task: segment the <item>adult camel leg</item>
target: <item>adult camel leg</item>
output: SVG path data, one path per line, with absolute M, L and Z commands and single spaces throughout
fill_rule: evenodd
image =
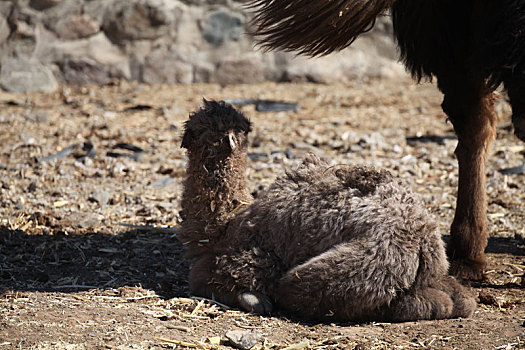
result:
M 525 141 L 525 61 L 515 70 L 516 73 L 507 80 L 504 83 L 507 90 L 512 108 L 512 121 L 515 134 L 520 140 Z M 525 273 L 522 278 L 522 281 L 525 280 Z
M 515 71 L 519 72 L 505 81 L 505 86 L 508 92 L 509 97 L 513 112 L 512 117 L 512 122 L 514 126 L 516 136 L 521 140 L 525 142 L 525 62 Z
M 453 275 L 466 279 L 475 280 L 481 279 L 486 262 L 484 251 L 487 244 L 486 203 L 486 162 L 488 153 L 495 136 L 495 114 L 493 110 L 493 101 L 492 92 L 483 81 L 476 81 L 457 74 L 444 77 L 438 76 L 438 86 L 445 96 L 442 106 L 452 123 L 458 138 L 458 144 L 455 152 L 459 165 L 459 177 L 456 212 L 451 228 L 451 237 L 447 250 L 451 264 L 449 272 Z

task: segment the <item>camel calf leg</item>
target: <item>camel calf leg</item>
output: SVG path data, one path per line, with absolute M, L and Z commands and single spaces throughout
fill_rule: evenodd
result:
M 271 300 L 265 295 L 256 291 L 240 290 L 238 288 L 228 289 L 225 285 L 229 287 L 232 283 L 229 280 L 224 286 L 225 273 L 217 267 L 217 259 L 215 255 L 209 254 L 200 257 L 193 262 L 189 276 L 190 288 L 193 294 L 202 297 L 218 301 L 227 305 L 240 308 L 246 311 L 261 314 L 269 314 L 273 308 Z
M 398 291 L 409 288 L 414 283 L 418 268 L 418 253 L 402 251 L 402 247 L 382 242 L 364 242 L 354 241 L 341 244 L 325 252 L 290 270 L 281 278 L 276 297 L 276 302 L 283 308 L 295 313 L 299 316 L 312 319 L 339 320 L 356 320 L 377 319 L 383 316 L 383 312 L 390 302 L 395 299 Z

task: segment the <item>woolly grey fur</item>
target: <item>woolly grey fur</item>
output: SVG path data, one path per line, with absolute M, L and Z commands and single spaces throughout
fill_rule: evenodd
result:
M 248 121 L 231 107 L 221 103 L 205 101 L 204 108 L 192 115 L 186 126 L 184 138 L 196 139 L 196 130 L 210 134 L 216 133 L 215 140 L 217 164 L 212 172 L 196 165 L 200 162 L 212 162 L 209 151 L 203 159 L 202 148 L 208 149 L 210 144 L 184 143 L 190 157 L 183 204 L 186 215 L 180 237 L 188 246 L 188 256 L 191 260 L 190 285 L 194 294 L 259 313 L 268 313 L 274 306 L 302 318 L 340 321 L 391 320 L 400 321 L 470 316 L 475 308 L 474 299 L 452 278 L 447 276 L 448 265 L 443 242 L 432 219 L 419 200 L 406 186 L 387 172 L 366 167 L 344 166 L 330 166 L 316 156 L 308 156 L 299 167 L 278 178 L 268 189 L 250 204 L 245 198 L 246 190 L 237 186 L 245 183 L 246 142 L 240 143 L 240 147 L 225 147 L 231 139 L 246 140 Z M 218 193 L 214 186 L 225 189 L 224 182 L 232 183 L 231 193 L 222 193 L 221 198 L 236 198 L 240 196 L 246 200 L 239 206 L 215 204 L 213 213 L 209 211 L 210 203 L 202 202 L 203 193 Z M 227 129 L 204 130 L 201 125 L 229 124 Z M 208 221 L 214 224 L 213 235 L 204 232 Z M 240 124 L 208 121 L 225 117 Z M 198 203 L 200 210 L 188 203 Z M 214 217 L 228 218 L 218 222 Z M 207 235 L 212 239 L 202 240 Z

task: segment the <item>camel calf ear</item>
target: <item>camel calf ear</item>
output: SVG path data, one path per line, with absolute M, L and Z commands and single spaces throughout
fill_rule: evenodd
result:
M 230 131 L 228 134 L 229 143 L 231 151 L 234 151 L 236 149 L 237 145 L 237 140 L 233 131 Z

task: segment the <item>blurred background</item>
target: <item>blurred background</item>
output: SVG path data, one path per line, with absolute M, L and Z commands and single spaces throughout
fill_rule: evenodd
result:
M 223 0 L 5 0 L 0 2 L 0 86 L 10 92 L 53 91 L 63 83 L 72 85 L 105 84 L 114 78 L 150 83 L 193 83 L 208 82 L 226 84 L 271 81 L 333 83 L 365 78 L 395 78 L 405 74 L 403 67 L 396 60 L 397 54 L 392 38 L 390 17 L 379 18 L 374 30 L 364 35 L 347 50 L 327 57 L 312 59 L 297 57 L 290 53 L 276 52 L 266 53 L 256 48 L 252 37 L 246 33 L 250 32 L 250 15 L 241 1 Z
M 416 84 L 399 65 L 389 17 L 379 17 L 373 30 L 361 36 L 350 48 L 326 57 L 311 59 L 284 52 L 265 52 L 257 48 L 250 32 L 250 15 L 244 6 L 247 1 L 213 0 L 0 0 L 0 349 L 162 349 L 169 348 L 232 349 L 224 333 L 233 329 L 260 330 L 262 337 L 254 349 L 410 349 L 418 348 L 463 349 L 524 349 L 525 272 L 525 195 L 523 189 L 525 146 L 513 134 L 510 108 L 503 93 L 494 95 L 499 128 L 487 165 L 488 223 L 491 236 L 488 248 L 487 281 L 472 287 L 481 304 L 473 319 L 398 324 L 376 323 L 351 326 L 300 323 L 280 317 L 259 317 L 190 298 L 184 249 L 177 237 L 187 160 L 185 150 L 180 148 L 181 136 L 188 114 L 200 107 L 203 98 L 229 100 L 254 122 L 248 149 L 248 189 L 255 198 L 279 176 L 312 153 L 328 160 L 333 166 L 370 165 L 390 171 L 416 192 L 435 218 L 441 233 L 447 234 L 454 215 L 458 174 L 454 150 L 458 141 L 440 106 L 443 98 L 433 83 Z

